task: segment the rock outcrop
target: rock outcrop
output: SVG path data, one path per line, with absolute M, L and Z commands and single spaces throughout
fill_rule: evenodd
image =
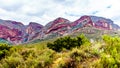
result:
M 31 23 L 26 27 L 26 41 L 31 41 L 35 39 L 38 39 L 42 37 L 42 33 L 43 25 L 33 22 L 29 22 Z
M 44 33 L 47 34 L 57 33 L 59 35 L 65 35 L 63 34 L 68 33 L 71 27 L 70 26 L 70 21 L 66 19 L 60 17 L 56 19 L 55 20 L 48 23 L 44 28 Z

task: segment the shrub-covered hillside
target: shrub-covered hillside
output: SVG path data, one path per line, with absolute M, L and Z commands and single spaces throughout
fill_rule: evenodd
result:
M 82 34 L 77 37 L 68 37 L 70 36 L 59 38 L 54 41 L 48 40 L 50 41 L 44 41 L 36 43 L 25 44 L 16 46 L 11 46 L 7 44 L 3 43 L 0 44 L 0 68 L 119 68 L 120 66 L 120 55 L 119 57 L 120 51 L 120 37 L 115 36 L 115 37 L 110 36 L 106 35 L 102 36 L 102 40 L 98 40 L 93 42 L 91 42 Z

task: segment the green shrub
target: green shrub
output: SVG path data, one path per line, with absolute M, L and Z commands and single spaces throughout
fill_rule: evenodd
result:
M 63 51 L 61 50 L 65 49 L 69 50 L 75 47 L 79 47 L 84 44 L 89 43 L 90 43 L 88 39 L 82 34 L 81 35 L 75 38 L 72 38 L 68 36 L 66 37 L 60 38 L 53 42 L 54 43 L 49 43 L 48 42 L 47 47 L 58 52 Z

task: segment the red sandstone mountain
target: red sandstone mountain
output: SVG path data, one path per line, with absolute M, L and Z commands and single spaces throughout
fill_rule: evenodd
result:
M 79 18 L 79 19 L 73 22 L 71 22 L 68 20 L 60 17 L 48 23 L 48 24 L 44 26 L 40 24 L 34 22 L 30 22 L 30 24 L 26 26 L 24 25 L 20 22 L 13 21 L 7 20 L 1 20 L 0 18 L 0 39 L 3 39 L 11 43 L 15 44 L 19 44 L 27 42 L 33 41 L 37 39 L 53 38 L 53 37 L 66 35 L 74 32 L 75 31 L 76 31 L 85 27 L 92 27 L 104 30 L 116 30 L 120 28 L 118 25 L 114 24 L 112 20 L 100 17 L 92 16 L 88 16 L 86 15 Z

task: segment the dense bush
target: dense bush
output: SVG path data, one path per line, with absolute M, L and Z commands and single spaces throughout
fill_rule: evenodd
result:
M 86 43 L 89 43 L 89 41 L 82 33 L 81 35 L 75 38 L 72 38 L 69 36 L 57 39 L 57 40 L 52 43 L 48 43 L 47 46 L 49 48 L 54 50 L 58 52 L 63 51 L 61 50 L 65 49 L 69 50 L 75 47 L 78 47 Z
M 5 58 L 5 55 L 7 55 L 10 49 L 10 45 L 9 47 L 8 44 L 2 43 L 0 43 L 0 58 L 1 60 L 4 56 Z
M 119 68 L 120 66 L 120 55 L 119 57 L 120 51 L 120 37 L 116 37 L 118 36 L 114 37 L 106 35 L 105 35 L 102 37 L 103 39 L 104 44 L 103 42 L 104 46 L 102 49 L 103 49 L 103 53 L 102 51 L 99 63 L 101 67 L 106 68 L 104 67 L 109 68 Z M 97 67 L 98 67 L 98 66 L 97 65 Z

